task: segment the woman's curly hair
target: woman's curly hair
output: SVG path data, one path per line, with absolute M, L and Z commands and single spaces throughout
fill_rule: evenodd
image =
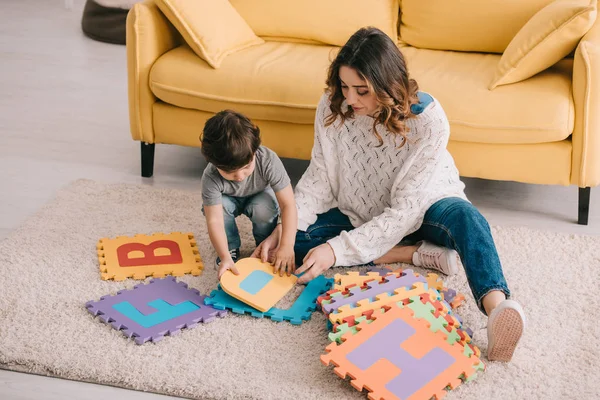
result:
M 373 27 L 365 27 L 355 32 L 341 49 L 329 67 L 326 83 L 328 88 L 331 114 L 326 118 L 325 125 L 329 126 L 340 116 L 342 124 L 346 119 L 354 117 L 353 107 L 348 107 L 346 112 L 342 112 L 342 104 L 345 98 L 342 92 L 341 83 L 339 76 L 340 67 L 346 66 L 355 70 L 360 77 L 366 81 L 370 92 L 375 94 L 379 107 L 375 114 L 373 128 L 375 135 L 379 141 L 379 147 L 383 144 L 382 136 L 376 130 L 377 124 L 381 124 L 389 131 L 404 138 L 400 148 L 406 143 L 406 129 L 405 120 L 414 116 L 411 112 L 411 105 L 418 103 L 418 83 L 409 77 L 404 57 L 394 42 L 382 31 Z

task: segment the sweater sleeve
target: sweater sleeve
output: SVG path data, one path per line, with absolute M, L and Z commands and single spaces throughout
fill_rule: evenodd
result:
M 334 195 L 328 172 L 328 164 L 325 158 L 324 145 L 327 140 L 324 123 L 325 116 L 328 111 L 328 99 L 326 93 L 322 97 L 317 109 L 314 126 L 315 134 L 314 139 L 314 143 L 311 154 L 311 159 L 308 167 L 296 186 L 295 191 L 295 197 L 298 213 L 298 229 L 304 231 L 317 220 L 317 215 L 325 212 L 337 206 L 337 202 Z M 330 159 L 333 155 L 329 154 Z
M 449 138 L 449 125 L 446 117 L 442 112 L 442 117 L 433 120 L 419 130 L 419 134 L 408 139 L 406 150 L 409 154 L 399 170 L 391 189 L 391 204 L 382 213 L 359 227 L 348 232 L 344 231 L 338 236 L 328 241 L 334 251 L 336 259 L 335 266 L 343 266 L 358 265 L 370 262 L 385 254 L 396 245 L 407 235 L 417 230 L 423 222 L 424 215 L 427 210 L 437 199 L 439 191 L 436 187 L 435 178 L 437 171 L 443 167 L 443 158 L 446 154 L 446 149 Z

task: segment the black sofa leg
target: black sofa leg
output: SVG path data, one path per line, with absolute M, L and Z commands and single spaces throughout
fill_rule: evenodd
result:
M 155 150 L 155 144 L 141 142 L 141 173 L 142 177 L 146 177 L 147 178 L 152 177 L 153 173 L 154 158 Z
M 578 212 L 578 224 L 583 225 L 588 225 L 589 206 L 591 187 L 586 187 L 584 188 L 579 188 Z

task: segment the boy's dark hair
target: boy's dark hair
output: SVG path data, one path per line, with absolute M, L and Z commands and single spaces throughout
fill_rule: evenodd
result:
M 223 110 L 206 121 L 201 138 L 202 152 L 208 161 L 223 171 L 230 172 L 237 170 L 249 164 L 252 160 L 254 155 L 261 143 L 260 134 L 260 129 L 249 120 L 246 116 L 231 110 Z

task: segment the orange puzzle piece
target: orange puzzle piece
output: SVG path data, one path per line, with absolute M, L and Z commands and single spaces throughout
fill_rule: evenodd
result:
M 401 308 L 394 304 L 384 314 L 377 314 L 375 320 L 369 324 L 362 322 L 357 326 L 359 330 L 356 334 L 349 332 L 342 337 L 343 343 L 338 346 L 334 341 L 326 349 L 327 353 L 321 356 L 322 363 L 326 365 L 332 363 L 336 366 L 333 371 L 341 378 L 350 377 L 352 386 L 357 390 L 368 389 L 370 399 L 392 399 L 427 400 L 433 397 L 438 400 L 445 396 L 447 386 L 453 389 L 462 383 L 461 378 L 467 379 L 475 373 L 474 366 L 481 362 L 476 355 L 465 356 L 463 346 L 449 344 L 443 329 L 432 333 L 426 320 L 417 318 L 409 308 Z
M 346 290 L 350 286 L 364 286 L 366 282 L 374 280 L 382 281 L 383 277 L 377 272 L 367 272 L 366 275 L 362 275 L 357 271 L 350 271 L 343 274 L 334 274 L 334 284 L 333 289 L 336 289 L 340 291 Z
M 144 279 L 149 276 L 161 278 L 167 275 L 180 276 L 188 273 L 196 276 L 201 274 L 203 265 L 192 233 L 173 232 L 169 234 L 158 233 L 151 235 L 138 234 L 133 237 L 122 236 L 112 239 L 106 238 L 100 239 L 97 245 L 97 250 L 100 266 L 101 278 L 105 280 L 112 279 L 119 281 L 129 278 L 138 279 Z
M 296 283 L 297 279 L 296 275 L 289 275 L 280 276 L 277 274 L 273 274 L 273 266 L 268 263 L 263 263 L 259 258 L 244 258 L 237 261 L 234 265 L 238 268 L 239 275 L 235 275 L 229 270 L 224 273 L 220 280 L 221 287 L 227 293 L 233 297 L 253 307 L 262 312 L 265 312 L 272 308 L 277 302 L 291 290 Z

